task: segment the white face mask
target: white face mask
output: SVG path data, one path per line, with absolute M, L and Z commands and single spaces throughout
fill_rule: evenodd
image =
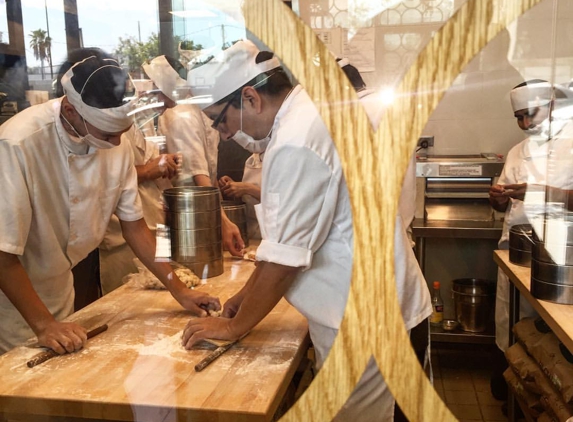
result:
M 241 98 L 240 119 L 241 129 L 236 132 L 232 137 L 232 139 L 249 152 L 254 153 L 263 153 L 266 149 L 271 139 L 270 134 L 271 136 L 272 128 L 269 132 L 266 137 L 260 140 L 256 140 L 251 136 L 242 131 L 242 96 Z
M 66 122 L 70 126 L 77 136 L 70 135 L 70 138 L 74 141 L 78 143 L 83 143 L 91 147 L 98 149 L 110 149 L 117 146 L 107 141 L 102 140 L 89 133 L 85 120 L 82 117 L 87 134 L 88 135 L 82 136 L 80 135 L 72 124 L 62 115 L 62 117 Z
M 270 135 L 261 140 L 256 140 L 252 137 L 241 130 L 239 130 L 233 135 L 232 139 L 249 152 L 254 153 L 261 153 L 265 151 L 270 141 Z

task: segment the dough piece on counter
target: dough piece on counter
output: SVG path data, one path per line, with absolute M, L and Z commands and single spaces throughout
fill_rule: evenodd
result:
M 256 248 L 255 250 L 251 250 L 247 249 L 243 251 L 243 259 L 245 260 L 252 261 L 256 261 Z
M 210 317 L 220 317 L 222 313 L 222 310 L 217 310 L 219 311 L 213 310 L 208 310 L 208 313 Z
M 133 280 L 138 287 L 145 289 L 166 289 L 166 287 L 145 267 L 138 261 L 136 264 L 139 272 L 137 273 L 130 274 L 124 277 L 123 282 L 125 283 Z M 190 269 L 180 266 L 182 267 L 175 268 L 173 271 L 181 281 L 185 284 L 187 288 L 192 288 L 203 283 Z
M 175 273 L 184 284 L 189 288 L 191 288 L 200 284 L 201 284 L 201 281 L 190 269 L 186 268 L 176 268 L 174 271 Z

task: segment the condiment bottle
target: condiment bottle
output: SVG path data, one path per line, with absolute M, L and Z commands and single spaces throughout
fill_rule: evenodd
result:
M 431 325 L 440 326 L 443 319 L 443 310 L 444 306 L 440 291 L 440 281 L 434 281 L 433 284 L 432 299 L 431 299 L 433 311 L 430 320 Z

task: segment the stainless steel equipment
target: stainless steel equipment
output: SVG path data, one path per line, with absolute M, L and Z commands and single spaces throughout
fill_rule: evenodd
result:
M 488 222 L 496 219 L 488 200 L 488 193 L 490 186 L 496 182 L 503 169 L 504 161 L 495 155 L 496 159 L 486 158 L 482 155 L 429 156 L 416 162 L 417 196 L 416 218 L 428 221 L 475 221 Z
M 532 226 L 528 224 L 521 224 L 512 226 L 509 232 L 509 261 L 515 264 L 527 267 L 531 267 L 531 259 L 533 244 Z
M 486 280 L 472 279 L 458 279 L 453 281 L 452 293 L 454 298 L 456 317 L 460 324 L 462 330 L 470 332 L 481 332 L 485 331 L 493 309 L 495 287 L 495 283 Z
M 191 269 L 198 277 L 207 278 L 217 276 L 223 273 L 222 243 L 221 236 L 221 210 L 219 189 L 212 187 L 204 187 L 193 186 L 166 189 L 163 193 L 167 209 L 166 214 L 166 224 L 170 227 L 171 247 L 171 254 L 173 259 Z
M 497 180 L 503 169 L 504 160 L 493 153 L 492 154 L 464 155 L 418 157 L 416 165 L 416 217 L 412 225 L 412 230 L 416 245 L 416 253 L 427 282 L 440 281 L 446 290 L 451 290 L 455 279 L 475 279 L 496 280 L 497 268 L 492 258 L 502 231 L 502 214 L 493 211 L 489 203 L 489 189 Z M 494 326 L 493 319 L 488 322 L 486 331 L 476 334 L 458 331 L 445 334 L 441 331 L 432 333 L 432 340 L 440 341 L 494 343 Z M 444 298 L 444 319 L 456 319 L 454 299 L 447 294 Z

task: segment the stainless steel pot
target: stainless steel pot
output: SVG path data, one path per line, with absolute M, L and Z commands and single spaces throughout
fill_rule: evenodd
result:
M 452 292 L 454 300 L 456 318 L 459 322 L 462 330 L 472 332 L 481 332 L 485 331 L 493 308 L 494 298 L 494 287 L 495 283 L 487 280 L 467 278 L 453 280 L 453 285 Z
M 547 244 L 536 241 L 532 252 L 532 256 L 536 261 L 558 265 L 573 265 L 573 246 L 563 245 Z
M 532 232 L 532 226 L 527 224 L 523 224 L 519 225 L 515 225 L 510 228 L 509 235 L 509 259 L 512 263 L 523 266 L 529 267 L 531 262 L 531 253 L 533 245 Z
M 173 254 L 173 258 L 175 261 L 187 264 L 194 263 L 208 262 L 222 258 L 222 244 L 219 240 L 219 242 L 197 247 L 179 247 L 172 250 Z
M 551 283 L 539 280 L 532 277 L 531 280 L 531 293 L 535 298 L 560 304 L 573 305 L 573 285 L 568 285 Z
M 563 265 L 558 265 L 545 262 L 540 262 L 533 258 L 531 268 L 531 277 L 540 281 L 553 284 L 573 286 L 573 266 Z
M 215 259 L 215 260 L 203 262 L 195 263 L 186 263 L 186 266 L 192 270 L 199 278 L 203 279 L 218 276 L 224 272 L 224 265 L 222 259 Z
M 170 212 L 202 212 L 220 209 L 220 197 L 219 190 L 213 187 L 189 186 L 187 187 L 181 187 L 166 189 L 163 193 L 166 206 Z
M 211 228 L 221 226 L 221 214 L 220 210 L 212 210 L 214 211 L 198 212 L 193 213 L 191 212 L 165 212 L 166 220 L 166 225 L 175 230 L 189 230 Z

